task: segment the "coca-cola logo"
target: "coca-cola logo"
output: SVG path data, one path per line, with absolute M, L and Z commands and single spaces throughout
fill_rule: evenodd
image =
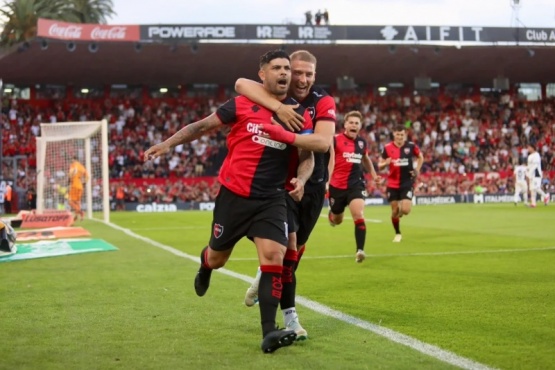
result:
M 82 27 L 74 25 L 61 26 L 55 23 L 50 26 L 49 31 L 49 35 L 55 37 L 70 39 L 77 39 L 81 38 Z
M 116 26 L 117 27 L 105 28 L 95 27 L 91 32 L 91 39 L 116 40 L 120 39 L 122 40 L 126 38 L 126 27 Z

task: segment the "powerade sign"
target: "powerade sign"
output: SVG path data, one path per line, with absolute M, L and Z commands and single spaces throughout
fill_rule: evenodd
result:
M 226 41 L 235 40 L 240 42 L 253 41 L 263 42 L 267 40 L 285 40 L 310 42 L 335 41 L 354 41 L 358 43 L 384 43 L 411 44 L 423 42 L 428 43 L 441 43 L 446 42 L 463 44 L 467 43 L 478 44 L 482 43 L 489 44 L 505 43 L 514 45 L 520 43 L 555 43 L 555 28 L 524 28 L 468 26 L 404 25 L 348 26 L 283 25 L 214 25 L 140 25 L 140 41 L 161 41 L 222 40 Z

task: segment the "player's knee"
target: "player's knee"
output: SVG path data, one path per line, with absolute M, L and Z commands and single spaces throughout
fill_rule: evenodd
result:
M 207 264 L 213 269 L 217 269 L 225 266 L 226 263 L 229 258 L 229 256 L 225 255 L 212 253 L 211 255 L 209 252 Z

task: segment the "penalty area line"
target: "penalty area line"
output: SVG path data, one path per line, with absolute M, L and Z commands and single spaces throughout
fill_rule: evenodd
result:
M 366 223 L 367 222 L 374 223 L 381 223 L 384 221 L 377 219 L 371 219 L 365 218 Z M 326 214 L 320 214 L 320 217 L 326 218 L 327 220 L 328 216 L 327 214 Z M 344 219 L 351 220 L 352 220 L 352 217 L 345 216 Z
M 540 251 L 544 251 L 555 250 L 555 247 L 543 247 L 541 248 L 533 248 L 511 249 L 485 250 L 479 251 L 464 251 L 442 252 L 420 252 L 410 253 L 388 254 L 366 254 L 367 258 L 414 257 L 415 256 L 439 256 L 462 255 L 485 254 L 508 253 L 518 253 Z M 354 255 L 341 255 L 319 256 L 309 256 L 303 255 L 302 259 L 335 259 L 352 258 Z M 258 261 L 258 258 L 237 258 L 235 259 L 231 258 L 230 261 Z
M 400 344 L 445 363 L 453 365 L 463 369 L 474 370 L 495 370 L 485 365 L 430 344 L 421 341 L 415 338 L 358 318 L 333 309 L 329 307 L 301 296 L 297 296 L 295 301 L 299 304 L 306 307 L 319 314 L 334 318 L 348 324 L 354 325 L 365 330 L 372 332 L 393 342 Z M 137 234 L 130 230 L 109 222 L 94 220 L 120 231 L 129 236 L 171 253 L 176 256 L 188 259 L 200 264 L 200 258 L 188 254 L 171 247 L 142 236 Z M 223 268 L 214 271 L 242 280 L 251 284 L 254 278 Z

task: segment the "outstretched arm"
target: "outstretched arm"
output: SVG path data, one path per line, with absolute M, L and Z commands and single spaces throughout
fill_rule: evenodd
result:
M 260 83 L 244 78 L 239 78 L 235 84 L 235 91 L 240 94 L 274 112 L 275 112 L 279 119 L 292 131 L 298 131 L 302 129 L 304 125 L 304 118 L 294 110 L 297 106 L 283 104 L 269 93 Z
M 209 116 L 199 121 L 190 124 L 184 127 L 163 142 L 155 145 L 148 149 L 144 154 L 144 159 L 145 161 L 154 159 L 163 155 L 169 152 L 169 150 L 180 144 L 188 143 L 219 127 L 223 124 L 215 113 L 214 113 Z

